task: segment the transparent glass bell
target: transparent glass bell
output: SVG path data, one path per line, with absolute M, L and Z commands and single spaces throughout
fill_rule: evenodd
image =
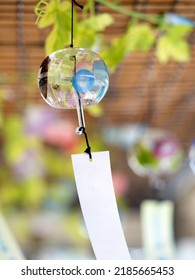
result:
M 89 49 L 77 48 L 65 48 L 54 52 L 45 58 L 40 67 L 38 77 L 38 84 L 40 92 L 44 100 L 51 106 L 55 108 L 68 109 L 78 108 L 80 102 L 82 107 L 87 107 L 98 104 L 104 96 L 109 86 L 109 77 L 107 68 L 104 62 L 99 55 Z

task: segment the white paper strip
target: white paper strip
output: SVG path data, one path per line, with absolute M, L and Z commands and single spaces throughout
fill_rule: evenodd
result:
M 24 257 L 20 249 L 11 232 L 4 218 L 0 212 L 0 260 L 24 260 Z
M 110 164 L 109 151 L 101 152 L 92 153 L 93 160 L 89 162 L 89 158 L 87 154 L 82 154 L 72 155 L 72 159 L 74 172 L 78 194 L 85 222 L 91 242 L 97 260 L 126 260 L 130 259 L 130 255 L 123 232 L 120 220 L 115 197 Z
M 141 205 L 141 215 L 142 233 L 143 247 L 146 259 L 175 259 L 175 248 L 174 239 L 173 224 L 173 220 L 174 206 L 172 201 L 168 201 L 144 200 Z

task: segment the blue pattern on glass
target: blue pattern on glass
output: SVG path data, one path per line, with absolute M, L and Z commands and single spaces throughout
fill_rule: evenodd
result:
M 76 92 L 80 94 L 86 93 L 88 91 L 92 88 L 94 84 L 95 78 L 93 74 L 93 73 L 88 70 L 84 69 L 81 69 L 75 74 L 72 80 L 72 84 Z

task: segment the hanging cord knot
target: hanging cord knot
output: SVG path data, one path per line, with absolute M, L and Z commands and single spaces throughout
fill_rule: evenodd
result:
M 87 146 L 86 150 L 84 152 L 88 154 L 89 156 L 90 161 L 92 161 L 91 147 L 90 147 L 88 139 L 87 133 L 85 129 L 85 127 L 81 126 L 83 127 L 79 127 L 78 130 L 79 132 L 84 134 Z

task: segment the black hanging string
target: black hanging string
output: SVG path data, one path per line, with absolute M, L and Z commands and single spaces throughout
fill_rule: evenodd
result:
M 82 131 L 83 135 L 84 134 L 87 146 L 87 148 L 84 152 L 88 154 L 89 155 L 89 159 L 92 160 L 91 148 L 89 144 L 88 137 L 84 126 L 82 127 L 81 128 L 80 126 L 79 131 Z
M 73 0 L 72 0 L 71 11 L 71 40 L 70 47 L 72 47 L 73 49 L 74 43 L 74 21 L 73 23 L 74 19 L 74 4 L 76 5 L 81 9 L 83 9 L 83 5 L 79 4 L 77 1 Z
M 82 109 L 81 98 L 79 93 L 77 91 L 79 105 L 80 115 L 79 113 L 81 120 L 81 127 L 79 127 L 79 131 L 84 134 L 87 146 L 87 148 L 84 152 L 88 154 L 89 155 L 89 159 L 92 160 L 91 148 L 89 144 L 87 133 L 85 128 L 84 123 Z M 70 47 L 73 48 L 74 46 L 74 4 L 78 6 L 79 8 L 83 9 L 83 5 L 80 5 L 77 1 L 73 0 L 72 0 L 71 13 L 71 38 Z M 76 72 L 76 56 L 73 56 L 75 61 L 75 74 Z

